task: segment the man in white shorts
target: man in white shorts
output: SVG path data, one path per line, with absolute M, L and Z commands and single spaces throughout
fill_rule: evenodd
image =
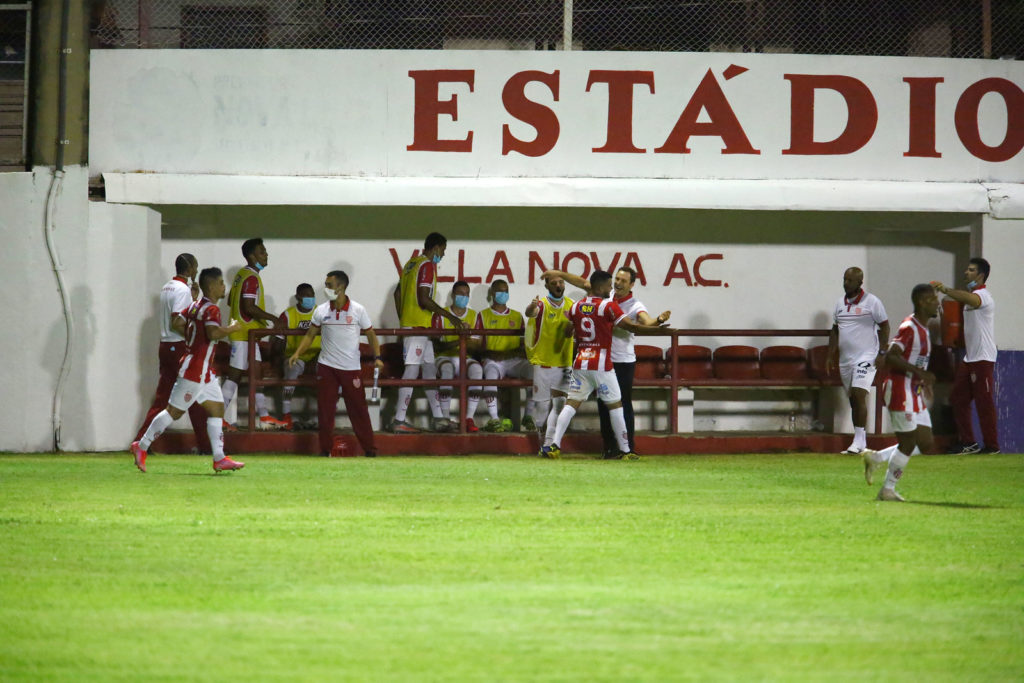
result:
M 885 481 L 877 496 L 878 500 L 899 502 L 905 499 L 894 490 L 912 455 L 930 450 L 933 442 L 930 416 L 925 400 L 930 397 L 936 376 L 927 370 L 931 349 L 931 342 L 927 324 L 938 313 L 939 301 L 934 288 L 928 284 L 919 284 L 913 288 L 911 296 L 915 312 L 903 321 L 889 347 L 886 357 L 889 374 L 883 389 L 885 402 L 889 410 L 890 420 L 898 440 L 897 444 L 881 451 L 865 449 L 862 454 L 866 482 L 871 486 L 874 473 L 883 463 L 888 465 Z
M 430 329 L 435 314 L 445 317 L 456 328 L 466 327 L 465 323 L 439 305 L 434 299 L 437 281 L 437 267 L 445 254 L 447 241 L 442 234 L 434 232 L 426 237 L 422 254 L 413 257 L 404 265 L 394 297 L 401 327 L 408 329 Z M 404 356 L 403 380 L 415 380 L 422 374 L 422 379 L 436 379 L 437 375 L 432 339 L 427 336 L 403 336 Z M 413 386 L 404 386 L 399 389 L 395 416 L 388 429 L 395 433 L 416 433 L 421 431 L 406 420 L 408 410 L 413 394 Z M 454 431 L 455 426 L 442 416 L 437 389 L 429 388 L 425 390 L 432 415 L 432 427 L 434 431 L 446 432 Z
M 625 312 L 609 296 L 612 290 L 612 274 L 597 269 L 590 277 L 590 295 L 572 305 L 567 317 L 573 324 L 573 334 L 577 348 L 567 401 L 558 417 L 553 442 L 542 448 L 541 456 L 554 459 L 561 456 L 561 442 L 578 407 L 596 390 L 599 399 L 606 403 L 620 451 L 617 458 L 627 460 L 639 460 L 640 456 L 629 450 L 629 442 L 619 386 L 611 361 L 612 329 L 619 326 L 636 334 L 655 335 L 674 331 L 668 328 L 642 325 L 631 321 Z
M 533 367 L 533 394 L 536 430 L 543 430 L 541 447 L 553 444 L 557 418 L 564 406 L 568 394 L 573 358 L 572 324 L 567 316 L 575 301 L 565 296 L 565 278 L 556 273 L 545 277 L 546 296 L 535 298 L 524 311 L 527 321 L 524 339 L 527 355 Z
M 478 313 L 475 328 L 482 330 L 504 330 L 519 331 L 518 335 L 483 336 L 482 362 L 484 379 L 500 380 L 508 378 L 531 379 L 532 367 L 525 355 L 522 343 L 524 322 L 522 314 L 508 307 L 509 295 L 508 283 L 502 279 L 496 279 L 491 284 L 487 295 L 491 305 Z M 484 385 L 483 396 L 490 417 L 483 430 L 491 432 L 507 432 L 512 430 L 512 419 L 499 417 L 498 387 Z M 532 402 L 528 402 L 526 415 L 530 418 L 522 420 L 524 429 L 531 432 L 536 428 L 530 408 Z
M 843 285 L 845 294 L 836 303 L 833 314 L 834 324 L 830 333 L 826 368 L 829 372 L 838 363 L 842 383 L 850 402 L 854 430 L 853 442 L 841 453 L 851 455 L 859 454 L 867 447 L 866 432 L 868 413 L 867 399 L 876 373 L 876 367 L 884 362 L 884 354 L 880 354 L 880 349 L 885 347 L 889 336 L 889 324 L 883 304 L 876 296 L 863 290 L 863 271 L 857 267 L 851 267 L 844 272 Z
M 215 303 L 224 295 L 225 287 L 221 270 L 217 268 L 207 268 L 200 273 L 199 282 L 203 295 L 175 318 L 172 324 L 186 339 L 186 354 L 181 362 L 178 378 L 173 386 L 167 407 L 154 417 L 142 438 L 132 443 L 130 448 L 136 468 L 146 473 L 147 451 L 154 440 L 175 420 L 179 418 L 197 401 L 208 412 L 207 427 L 213 455 L 213 468 L 216 472 L 240 469 L 245 465 L 227 457 L 224 452 L 222 421 L 224 406 L 221 388 L 213 368 L 213 355 L 215 343 L 241 327 L 235 322 L 226 327 L 221 326 L 220 310 Z
M 456 334 L 435 339 L 435 355 L 437 368 L 441 379 L 453 379 L 460 373 L 459 338 Z M 445 309 L 461 320 L 469 327 L 474 326 L 478 313 L 469 307 L 470 289 L 468 282 L 460 280 L 454 283 L 452 290 L 452 304 Z M 469 379 L 482 379 L 483 373 L 481 363 L 469 354 L 479 349 L 479 337 L 471 337 L 466 339 L 467 351 L 467 360 L 466 375 Z M 467 418 L 466 430 L 471 433 L 480 431 L 472 418 L 481 396 L 481 386 L 470 386 L 467 390 L 466 412 Z M 451 421 L 451 403 L 453 391 L 452 386 L 443 386 L 439 388 L 438 397 L 443 418 Z M 438 314 L 434 314 L 431 325 L 436 329 L 453 329 L 453 325 L 449 319 Z

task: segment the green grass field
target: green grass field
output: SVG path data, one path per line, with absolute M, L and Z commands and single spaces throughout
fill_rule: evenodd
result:
M 1020 456 L 914 458 L 899 489 L 912 503 L 876 503 L 855 458 L 827 455 L 655 457 L 638 463 L 505 457 L 336 459 L 254 456 L 240 473 L 213 476 L 208 458 L 153 456 L 146 475 L 136 472 L 128 455 L 0 456 L 0 680 L 583 680 L 1022 680 L 1024 668 L 1024 463 Z

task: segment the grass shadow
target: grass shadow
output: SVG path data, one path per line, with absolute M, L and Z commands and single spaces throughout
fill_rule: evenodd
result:
M 915 505 L 942 507 L 952 508 L 975 509 L 1005 509 L 1005 506 L 999 506 L 976 504 L 967 503 L 949 502 L 919 501 L 904 501 L 905 503 Z

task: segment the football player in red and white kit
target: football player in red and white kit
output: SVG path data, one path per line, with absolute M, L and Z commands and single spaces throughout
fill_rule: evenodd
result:
M 557 458 L 561 455 L 560 442 L 579 406 L 596 390 L 599 398 L 606 403 L 621 454 L 619 458 L 627 460 L 639 460 L 640 456 L 630 450 L 620 390 L 611 359 L 613 328 L 619 327 L 638 335 L 653 335 L 671 332 L 669 328 L 639 324 L 632 321 L 611 297 L 613 276 L 604 270 L 596 270 L 590 277 L 590 296 L 576 302 L 566 314 L 572 323 L 577 352 L 573 367 L 566 404 L 558 415 L 553 444 L 542 448 L 542 457 Z
M 895 489 L 912 455 L 929 450 L 932 446 L 931 418 L 924 400 L 935 383 L 935 375 L 927 370 L 931 349 L 931 344 L 927 322 L 937 315 L 939 306 L 938 296 L 931 284 L 919 284 L 913 288 L 911 296 L 915 313 L 903 320 L 890 344 L 885 360 L 890 372 L 883 390 L 891 421 L 898 440 L 897 444 L 881 451 L 865 450 L 863 454 L 865 477 L 869 485 L 873 483 L 873 473 L 884 463 L 888 463 L 886 478 L 877 498 L 884 501 L 904 501 Z
M 173 325 L 185 336 L 187 347 L 166 409 L 157 414 L 141 439 L 130 444 L 135 464 L 141 472 L 146 472 L 147 451 L 153 441 L 175 420 L 181 417 L 193 403 L 199 402 L 208 413 L 207 430 L 213 450 L 213 470 L 220 471 L 241 469 L 244 465 L 225 456 L 223 441 L 223 420 L 224 404 L 220 386 L 213 368 L 214 343 L 240 328 L 237 322 L 227 327 L 221 326 L 220 310 L 215 303 L 224 296 L 225 288 L 222 272 L 219 268 L 207 268 L 200 273 L 199 282 L 203 295 L 175 318 Z

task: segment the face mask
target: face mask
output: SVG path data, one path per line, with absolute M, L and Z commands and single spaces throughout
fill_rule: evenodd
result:
M 967 284 L 967 288 L 973 290 L 977 285 L 977 284 L 976 280 L 972 280 Z
M 466 295 L 456 295 L 454 298 L 454 303 L 457 308 L 461 308 L 463 309 L 467 308 L 470 301 L 470 296 Z
M 500 305 L 506 305 L 509 299 L 509 292 L 499 292 L 495 292 L 493 298 L 494 302 Z
M 306 309 L 312 309 L 315 305 L 315 297 L 304 297 L 300 299 L 302 307 Z
M 556 298 L 552 294 L 548 293 L 547 298 L 555 305 L 560 305 L 564 299 L 564 295 Z
M 438 264 L 442 261 L 442 256 L 436 254 L 432 257 L 432 261 L 434 264 Z
M 257 272 L 262 271 L 265 267 L 265 266 L 258 262 L 254 263 L 254 267 Z
M 337 298 L 338 294 L 335 290 L 325 287 L 323 291 L 326 297 L 329 301 L 333 301 Z

